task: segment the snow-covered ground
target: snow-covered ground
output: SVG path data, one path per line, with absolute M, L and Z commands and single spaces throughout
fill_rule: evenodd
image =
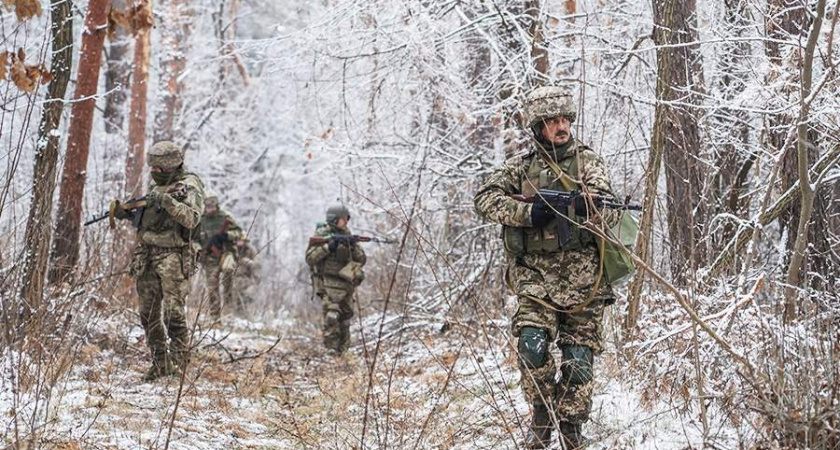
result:
M 79 351 L 73 368 L 52 394 L 49 417 L 39 416 L 43 448 L 140 449 L 171 449 L 226 449 L 359 448 L 363 433 L 366 448 L 512 449 L 521 446 L 529 410 L 521 395 L 517 371 L 500 330 L 481 336 L 458 327 L 445 333 L 421 329 L 384 341 L 378 352 L 372 383 L 369 376 L 376 345 L 367 329 L 364 344 L 358 323 L 354 329 L 354 348 L 341 359 L 323 355 L 315 326 L 286 319 L 259 324 L 233 318 L 217 329 L 197 330 L 197 354 L 182 387 L 177 377 L 146 384 L 139 380 L 148 363 L 139 325 L 126 322 L 108 323 L 112 340 L 87 343 Z M 702 427 L 677 407 L 643 398 L 617 363 L 617 357 L 609 352 L 598 362 L 599 376 L 592 421 L 584 429 L 595 449 L 678 449 L 703 447 Z M 3 445 L 9 445 L 15 436 L 14 417 L 18 416 L 22 429 L 32 413 L 32 394 L 15 396 L 7 380 L 0 393 Z M 736 447 L 724 429 L 715 441 L 721 449 Z

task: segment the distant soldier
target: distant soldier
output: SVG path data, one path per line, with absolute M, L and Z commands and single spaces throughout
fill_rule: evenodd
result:
M 207 283 L 211 319 L 218 320 L 221 316 L 223 305 L 234 306 L 234 274 L 236 267 L 236 241 L 244 237 L 244 233 L 235 221 L 232 215 L 220 207 L 218 197 L 214 195 L 208 195 L 205 201 L 205 212 L 201 219 L 201 239 L 202 255 L 201 260 Z M 222 288 L 224 303 L 219 292 Z
M 576 112 L 570 95 L 558 87 L 540 87 L 527 96 L 524 113 L 525 122 L 535 135 L 527 152 L 509 159 L 492 173 L 480 187 L 474 199 L 477 212 L 486 219 L 503 225 L 504 244 L 508 257 L 506 281 L 518 298 L 518 308 L 512 320 L 512 334 L 516 337 L 523 390 L 533 409 L 532 421 L 526 443 L 527 448 L 544 448 L 550 444 L 555 422 L 565 449 L 577 449 L 584 445 L 580 427 L 589 417 L 592 404 L 594 356 L 602 351 L 602 319 L 605 307 L 615 302 L 610 284 L 600 280 L 600 256 L 595 235 L 579 225 L 588 221 L 594 224 L 601 218 L 609 222 L 615 218 L 609 211 L 593 212 L 583 200 L 560 212 L 572 227 L 569 237 L 560 237 L 557 214 L 544 202 L 525 203 L 514 199 L 514 195 L 535 196 L 540 189 L 584 191 L 611 197 L 613 193 L 607 168 L 599 155 L 571 135 L 571 123 L 575 120 Z M 558 366 L 548 348 L 556 342 L 563 357 Z
M 145 198 L 145 207 L 130 211 L 119 208 L 119 203 L 115 201 L 115 217 L 121 219 L 133 219 L 138 225 L 138 243 L 133 252 L 129 272 L 135 279 L 139 302 L 139 313 L 153 361 L 152 366 L 142 378 L 148 382 L 166 375 L 176 374 L 178 368 L 184 369 L 189 359 L 189 344 L 190 338 L 185 317 L 185 302 L 190 290 L 189 278 L 193 272 L 195 257 L 198 247 L 194 230 L 199 224 L 204 208 L 204 185 L 197 175 L 186 170 L 183 165 L 184 157 L 182 149 L 172 142 L 158 142 L 152 146 L 147 155 L 153 182 Z
M 350 335 L 349 331 L 350 320 L 353 316 L 352 301 L 355 289 L 364 279 L 362 268 L 366 261 L 366 254 L 358 243 L 348 238 L 353 235 L 348 227 L 350 214 L 346 206 L 331 206 L 327 211 L 325 224 L 317 229 L 315 234 L 323 243 L 310 243 L 306 253 L 306 261 L 312 270 L 313 289 L 321 301 L 323 313 L 323 338 L 325 347 L 335 355 L 339 355 L 345 352 L 349 346 Z
M 256 249 L 252 246 L 247 237 L 244 237 L 236 241 L 236 245 L 238 258 L 238 262 L 234 278 L 234 283 L 233 290 L 237 305 L 242 309 L 254 302 L 257 288 L 260 282 L 261 266 Z

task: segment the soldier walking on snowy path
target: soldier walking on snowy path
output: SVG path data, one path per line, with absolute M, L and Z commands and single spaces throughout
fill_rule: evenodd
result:
M 152 381 L 162 376 L 176 374 L 185 367 L 189 359 L 189 331 L 186 324 L 185 303 L 190 290 L 189 279 L 195 268 L 195 257 L 198 247 L 198 236 L 194 235 L 204 209 L 204 185 L 198 176 L 184 169 L 184 155 L 182 149 L 174 143 L 165 141 L 154 144 L 148 152 L 148 162 L 153 182 L 145 198 L 145 206 L 132 210 L 123 210 L 117 201 L 111 208 L 118 219 L 133 219 L 138 228 L 138 242 L 133 252 L 129 272 L 135 279 L 139 302 L 139 314 L 153 361 L 152 365 L 143 377 L 144 381 Z
M 523 390 L 534 411 L 526 443 L 527 448 L 544 448 L 551 444 L 552 430 L 558 429 L 565 448 L 583 448 L 584 442 L 580 427 L 589 419 L 593 389 L 593 358 L 602 351 L 602 318 L 605 307 L 615 302 L 610 284 L 600 279 L 601 264 L 596 237 L 579 225 L 584 223 L 615 222 L 616 211 L 591 211 L 588 202 L 580 201 L 563 211 L 557 211 L 545 202 L 526 203 L 511 196 L 538 197 L 541 189 L 587 192 L 611 197 L 613 193 L 607 169 L 601 157 L 571 135 L 571 125 L 577 117 L 570 94 L 557 87 L 540 87 L 528 95 L 524 109 L 525 122 L 535 135 L 527 152 L 509 159 L 492 173 L 480 187 L 474 198 L 476 212 L 485 219 L 502 225 L 508 263 L 506 275 L 507 284 L 518 297 L 518 308 L 512 319 L 512 335 L 517 338 L 518 362 Z M 554 341 L 562 352 L 559 380 L 556 376 L 558 366 L 548 348 Z M 570 232 L 563 237 L 557 220 L 567 220 Z

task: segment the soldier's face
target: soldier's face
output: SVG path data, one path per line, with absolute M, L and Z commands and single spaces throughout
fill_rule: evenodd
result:
M 216 212 L 217 208 L 215 204 L 209 203 L 205 205 L 205 212 L 209 214 L 212 214 Z
M 340 217 L 336 222 L 336 226 L 339 230 L 343 230 L 346 228 L 349 221 L 349 217 L 344 216 L 346 217 Z
M 568 117 L 559 116 L 551 119 L 545 120 L 541 132 L 544 139 L 556 145 L 563 145 L 567 143 L 571 137 L 571 122 Z

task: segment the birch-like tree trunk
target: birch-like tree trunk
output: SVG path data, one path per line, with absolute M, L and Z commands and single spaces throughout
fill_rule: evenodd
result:
M 22 298 L 29 305 L 23 310 L 24 316 L 39 305 L 43 297 L 44 283 L 47 268 L 49 244 L 51 236 L 53 196 L 56 184 L 56 172 L 60 141 L 60 136 L 57 132 L 62 114 L 67 86 L 69 82 L 72 65 L 73 39 L 72 0 L 51 0 L 51 16 L 52 58 L 50 70 L 54 77 L 49 86 L 39 130 L 33 175 L 33 195 L 26 226 L 25 240 L 27 251 L 22 280 Z
M 162 69 L 160 84 L 165 87 L 162 108 L 155 114 L 154 141 L 173 140 L 182 136 L 176 128 L 176 120 L 183 106 L 183 82 L 181 78 L 186 66 L 186 58 L 185 53 L 190 31 L 189 25 L 192 19 L 190 5 L 188 0 L 165 0 L 164 4 L 166 5 L 167 19 L 161 23 L 162 44 L 160 60 Z
M 109 39 L 106 55 L 105 87 L 108 94 L 105 100 L 104 115 L 105 121 L 105 129 L 107 133 L 121 133 L 124 127 L 126 112 L 126 103 L 130 83 L 131 69 L 129 58 L 131 46 L 131 34 L 125 29 L 119 26 L 114 28 L 114 34 Z M 111 0 L 111 8 L 116 11 L 125 12 L 129 10 L 130 4 L 129 0 Z
M 57 219 L 56 234 L 52 249 L 52 263 L 49 280 L 60 283 L 70 275 L 78 262 L 81 233 L 82 203 L 86 180 L 86 174 L 95 105 L 103 50 L 107 27 L 107 15 L 110 5 L 110 0 L 90 0 L 82 38 L 82 46 L 74 96 L 72 105 L 66 157 L 62 174 Z

